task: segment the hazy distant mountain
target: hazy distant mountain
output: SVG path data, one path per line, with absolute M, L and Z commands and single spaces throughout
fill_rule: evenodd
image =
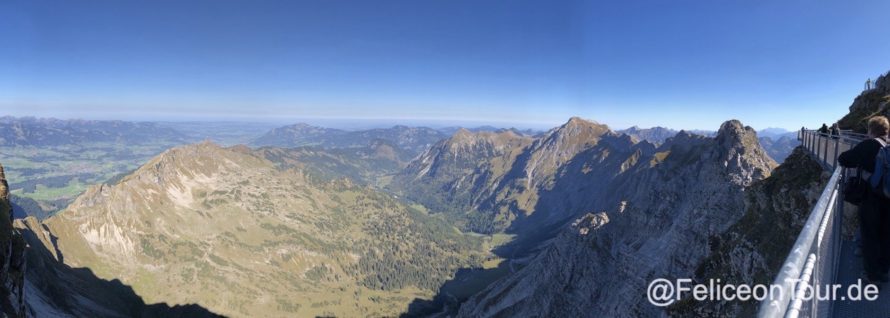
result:
M 799 142 L 793 132 L 791 135 L 785 134 L 777 138 L 773 137 L 760 137 L 759 140 L 762 146 L 773 159 L 780 163 L 782 163 L 786 157 L 790 155 L 794 148 L 800 145 L 800 140 Z
M 515 134 L 531 136 L 539 134 L 543 132 L 543 131 L 531 129 L 504 128 L 501 128 L 485 125 L 487 126 L 482 126 L 467 128 L 458 126 L 454 126 L 439 128 L 437 130 L 447 135 L 452 135 L 458 131 L 462 129 L 472 132 L 499 132 L 507 130 L 513 131 Z
M 627 129 L 616 131 L 619 133 L 623 133 L 632 136 L 638 140 L 644 140 L 657 145 L 664 143 L 667 139 L 676 135 L 679 131 L 663 127 L 641 128 L 637 126 L 633 126 Z M 713 137 L 717 134 L 715 131 L 701 130 L 682 130 L 691 134 L 707 137 Z
M 688 133 L 701 136 L 708 137 L 714 137 L 717 135 L 717 131 L 703 130 L 686 130 Z
M 392 144 L 400 150 L 407 151 L 412 158 L 423 151 L 436 142 L 448 136 L 434 129 L 423 127 L 396 126 L 389 128 L 384 128 L 356 131 L 347 131 L 338 129 L 318 127 L 302 123 L 273 129 L 264 135 L 251 142 L 252 146 L 296 147 L 305 146 L 316 146 L 326 148 L 355 148 L 366 147 L 378 140 L 383 140 Z
M 158 122 L 159 126 L 176 130 L 187 136 L 190 142 L 199 142 L 207 140 L 227 146 L 242 144 L 247 144 L 279 125 L 267 123 L 237 122 Z
M 51 118 L 43 118 L 25 117 L 19 118 L 7 116 L 0 118 L 0 146 L 46 146 L 67 145 L 88 142 L 109 142 L 126 144 L 143 143 L 147 140 L 155 142 L 183 142 L 188 139 L 185 135 L 173 129 L 162 127 L 155 123 L 143 122 L 108 121 L 86 120 L 62 120 Z
M 616 131 L 619 133 L 623 133 L 631 136 L 637 138 L 637 140 L 645 140 L 655 144 L 661 144 L 665 142 L 665 140 L 676 135 L 678 131 L 663 127 L 641 128 L 637 126 L 633 126 L 627 129 Z
M 342 148 L 324 148 L 316 146 L 297 147 L 293 148 L 262 147 L 254 151 L 255 155 L 265 158 L 275 163 L 282 168 L 298 168 L 303 171 L 311 178 L 318 180 L 333 180 L 341 178 L 347 178 L 363 185 L 373 184 L 380 185 L 386 181 L 386 177 L 400 172 L 412 158 L 412 154 L 402 150 L 385 140 L 377 139 L 364 147 Z
M 759 137 L 767 137 L 776 140 L 784 136 L 793 135 L 797 132 L 792 132 L 782 128 L 767 128 L 759 131 L 757 133 Z

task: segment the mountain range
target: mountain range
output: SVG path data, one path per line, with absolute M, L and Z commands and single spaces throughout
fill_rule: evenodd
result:
M 155 123 L 145 122 L 111 121 L 81 120 L 62 120 L 50 118 L 16 117 L 5 116 L 0 118 L 0 146 L 53 146 L 74 144 L 88 142 L 102 142 L 127 144 L 134 143 L 140 143 L 146 140 L 160 141 L 167 140 L 178 142 L 186 142 L 187 136 L 176 131 L 162 127 Z
M 753 313 L 757 304 L 681 302 L 665 310 L 649 305 L 639 291 L 653 277 L 732 277 L 741 282 L 768 280 L 777 270 L 824 181 L 820 167 L 799 148 L 778 168 L 757 132 L 732 119 L 714 133 L 675 131 L 664 128 L 615 130 L 596 122 L 574 117 L 562 125 L 540 134 L 510 129 L 457 129 L 450 136 L 434 129 L 401 126 L 361 131 L 349 131 L 298 124 L 274 129 L 245 146 L 224 147 L 208 141 L 175 147 L 160 153 L 136 169 L 90 187 L 60 212 L 41 221 L 31 216 L 11 223 L 13 236 L 0 241 L 7 245 L 4 310 L 8 315 L 129 317 L 296 316 L 548 316 L 729 315 Z M 779 221 L 788 226 L 780 233 L 764 233 L 762 228 Z M 11 213 L 5 182 L 0 208 Z M 774 245 L 766 246 L 758 238 L 771 234 Z M 785 135 L 779 139 L 788 147 L 795 142 Z
M 767 179 L 776 164 L 760 145 L 755 132 L 736 121 L 726 122 L 712 138 L 680 131 L 658 143 L 646 140 L 671 131 L 659 129 L 616 132 L 605 125 L 575 117 L 546 132 L 532 135 L 515 130 L 458 129 L 450 137 L 431 129 L 398 126 L 388 129 L 345 131 L 299 124 L 273 130 L 257 139 L 253 146 L 222 147 L 207 141 L 166 150 L 134 171 L 89 188 L 61 212 L 42 221 L 30 217 L 15 222 L 25 241 L 34 248 L 26 253 L 33 262 L 21 284 L 35 287 L 24 302 L 32 313 L 78 316 L 170 315 L 175 314 L 245 316 L 357 316 L 426 315 L 438 311 L 464 316 L 527 315 L 623 314 L 608 308 L 635 308 L 637 312 L 656 313 L 634 297 L 627 297 L 638 285 L 617 286 L 636 277 L 628 272 L 588 272 L 621 259 L 621 268 L 637 268 L 651 276 L 669 271 L 692 274 L 713 255 L 708 240 L 733 228 L 744 217 L 749 198 L 744 190 Z M 549 299 L 555 290 L 579 290 L 575 298 Z M 601 278 L 581 280 L 575 287 L 567 274 Z M 491 282 L 473 286 L 452 282 L 456 280 Z M 444 286 L 459 286 L 457 294 L 440 290 Z M 625 290 L 604 295 L 601 290 Z M 96 290 L 119 290 L 110 295 Z
M 770 157 L 781 164 L 785 158 L 789 156 L 792 150 L 797 146 L 798 142 L 796 138 L 797 132 L 790 132 L 781 128 L 767 128 L 757 132 L 758 138 L 762 146 Z M 642 128 L 633 125 L 631 128 L 616 131 L 618 132 L 629 135 L 639 140 L 645 140 L 657 145 L 664 143 L 667 139 L 676 135 L 678 131 L 671 129 L 662 127 Z M 714 136 L 717 132 L 702 130 L 689 130 L 688 133 L 710 137 Z
M 701 263 L 712 253 L 711 241 L 740 221 L 745 214 L 747 203 L 746 190 L 770 176 L 775 164 L 759 145 L 754 131 L 734 120 L 724 123 L 713 139 L 681 132 L 659 147 L 640 152 L 633 164 L 610 180 L 593 177 L 588 186 L 610 189 L 597 195 L 589 190 L 584 191 L 588 203 L 566 208 L 583 213 L 560 231 L 550 243 L 521 269 L 498 281 L 473 297 L 460 307 L 459 316 L 474 317 L 504 316 L 523 317 L 607 316 L 616 317 L 657 316 L 662 310 L 648 303 L 643 291 L 651 279 L 662 277 L 691 277 Z M 768 256 L 782 261 L 785 255 L 777 254 Z M 561 191 L 572 191 L 576 184 Z
M 318 127 L 303 123 L 275 128 L 251 142 L 250 146 L 266 146 L 285 147 L 316 146 L 324 148 L 348 148 L 365 147 L 376 141 L 382 140 L 390 142 L 400 151 L 406 152 L 409 157 L 415 156 L 437 141 L 447 136 L 441 132 L 432 128 L 420 127 L 396 126 L 389 128 L 384 128 L 356 131 L 347 131 L 338 129 Z

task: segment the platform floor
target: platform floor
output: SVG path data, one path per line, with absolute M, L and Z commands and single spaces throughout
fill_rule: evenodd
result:
M 835 301 L 833 305 L 833 313 L 832 317 L 871 317 L 890 318 L 890 283 L 884 283 L 881 289 L 878 299 L 874 301 L 868 301 L 864 300 L 860 301 L 840 300 Z M 849 285 L 855 284 L 857 280 L 862 278 L 862 258 L 855 255 L 856 242 L 849 240 L 843 240 L 837 277 L 838 283 L 843 285 L 845 289 Z

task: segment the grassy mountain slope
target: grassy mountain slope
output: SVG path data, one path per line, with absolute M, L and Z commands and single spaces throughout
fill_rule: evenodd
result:
M 406 206 L 389 195 L 344 180 L 324 182 L 310 181 L 302 170 L 282 167 L 243 148 L 221 148 L 209 142 L 168 150 L 116 184 L 92 187 L 65 210 L 45 222 L 50 233 L 58 238 L 49 250 L 58 249 L 65 264 L 72 267 L 89 267 L 102 279 L 119 278 L 149 303 L 166 302 L 173 304 L 195 303 L 217 313 L 234 316 L 381 316 L 399 314 L 413 298 L 431 297 L 434 290 L 460 267 L 479 266 L 485 255 L 480 238 L 464 235 L 440 219 L 426 215 L 422 210 Z

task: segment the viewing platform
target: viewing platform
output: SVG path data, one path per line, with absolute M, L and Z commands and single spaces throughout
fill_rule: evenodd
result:
M 791 297 L 791 291 L 795 278 L 812 286 L 823 286 L 837 284 L 843 286 L 838 293 L 839 298 L 846 295 L 846 288 L 862 279 L 862 257 L 855 255 L 857 244 L 852 237 L 843 237 L 841 228 L 844 208 L 856 208 L 844 203 L 842 189 L 847 176 L 855 173 L 855 169 L 847 169 L 839 166 L 837 159 L 839 154 L 852 148 L 868 136 L 840 130 L 839 135 L 826 134 L 811 130 L 801 130 L 798 135 L 798 140 L 832 175 L 807 220 L 773 284 L 781 286 L 784 292 L 763 302 L 757 317 L 890 317 L 890 288 L 882 288 L 877 299 L 873 301 L 864 300 L 854 301 L 843 299 L 816 299 L 816 297 L 803 297 L 806 290 L 798 286 L 793 292 L 796 297 Z

